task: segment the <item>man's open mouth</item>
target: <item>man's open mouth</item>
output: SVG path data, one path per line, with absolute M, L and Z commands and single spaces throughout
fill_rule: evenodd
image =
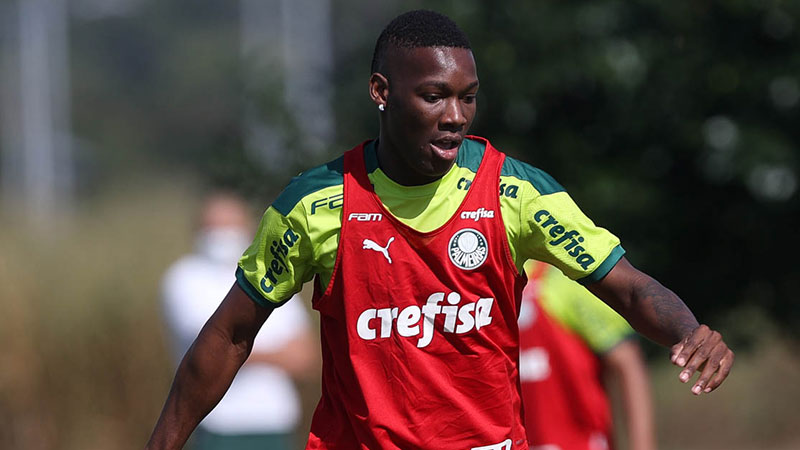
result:
M 432 141 L 431 145 L 435 153 L 441 158 L 451 160 L 456 156 L 462 140 L 457 138 L 443 138 Z

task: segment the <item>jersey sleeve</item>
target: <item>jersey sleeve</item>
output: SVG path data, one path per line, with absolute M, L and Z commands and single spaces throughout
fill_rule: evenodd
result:
M 561 185 L 546 173 L 525 163 L 512 160 L 508 168 L 504 167 L 504 171 L 520 180 L 520 192 L 517 208 L 519 216 L 519 232 L 511 238 L 515 240 L 513 249 L 515 260 L 521 263 L 528 259 L 534 259 L 546 262 L 558 268 L 571 279 L 585 285 L 600 280 L 612 269 L 625 253 L 618 238 L 607 230 L 594 224 L 581 210 Z
M 238 285 L 256 302 L 265 306 L 276 306 L 288 301 L 294 294 L 300 291 L 304 283 L 319 275 L 323 283 L 328 283 L 335 261 L 341 224 L 341 212 L 343 201 L 343 156 L 334 160 L 306 171 L 295 177 L 264 213 L 254 240 L 240 260 L 236 275 Z
M 590 349 L 597 354 L 606 353 L 622 341 L 635 335 L 634 331 L 626 321 L 612 309 L 582 286 L 568 279 L 557 270 L 550 267 L 542 281 L 541 303 L 547 312 L 564 326 L 580 336 Z
M 301 290 L 303 284 L 313 277 L 313 266 L 311 246 L 302 203 L 298 203 L 286 216 L 271 205 L 263 215 L 253 242 L 240 259 L 236 273 L 237 283 L 253 301 L 263 306 L 277 306 L 289 300 L 293 295 Z

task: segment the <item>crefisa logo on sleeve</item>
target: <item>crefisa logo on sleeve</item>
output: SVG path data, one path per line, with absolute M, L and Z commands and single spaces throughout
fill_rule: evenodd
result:
M 289 268 L 287 261 L 289 251 L 301 237 L 290 228 L 284 232 L 282 238 L 273 241 L 266 249 L 273 257 L 270 262 L 266 264 L 266 272 L 261 281 L 260 286 L 265 293 L 269 293 L 274 289 L 274 285 L 278 283 L 278 278 L 282 275 L 289 272 Z
M 558 221 L 549 211 L 543 209 L 536 212 L 533 217 L 536 222 L 541 226 L 542 230 L 547 232 L 553 239 L 547 243 L 552 246 L 561 246 L 583 269 L 587 269 L 595 262 L 595 258 L 581 245 L 585 239 L 577 230 L 569 230 Z
M 488 245 L 485 236 L 477 230 L 470 228 L 466 228 L 458 231 L 451 237 L 448 247 L 448 252 L 451 262 L 461 269 L 468 270 L 476 269 L 484 263 L 488 254 Z

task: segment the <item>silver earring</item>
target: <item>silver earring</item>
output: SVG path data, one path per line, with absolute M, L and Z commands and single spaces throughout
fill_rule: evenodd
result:
M 385 112 L 385 104 L 379 104 L 378 107 L 379 111 L 383 112 L 384 110 Z

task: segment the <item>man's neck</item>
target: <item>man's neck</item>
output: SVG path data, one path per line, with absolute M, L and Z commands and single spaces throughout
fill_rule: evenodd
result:
M 386 175 L 390 179 L 396 183 L 405 186 L 417 186 L 432 183 L 442 178 L 444 174 L 436 176 L 428 176 L 414 172 L 399 155 L 402 150 L 395 148 L 386 138 L 378 138 L 375 144 L 378 166 Z

